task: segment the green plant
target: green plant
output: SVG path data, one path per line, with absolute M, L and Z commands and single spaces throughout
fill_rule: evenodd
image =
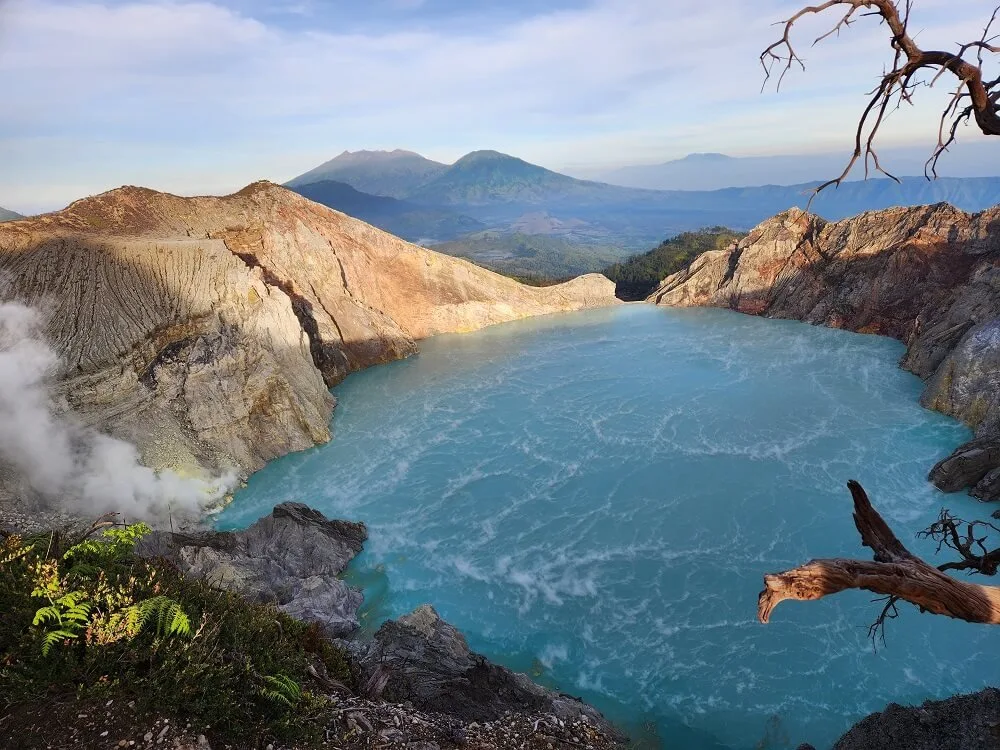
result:
M 645 253 L 639 254 L 605 268 L 602 273 L 616 283 L 616 295 L 623 300 L 641 300 L 651 294 L 665 277 L 689 266 L 698 256 L 707 251 L 723 249 L 731 243 L 740 239 L 744 235 L 733 230 L 718 226 L 693 232 L 685 232 L 666 240 L 657 247 Z
M 330 701 L 307 690 L 316 668 L 332 682 L 350 687 L 355 683 L 346 655 L 314 626 L 295 621 L 269 604 L 251 603 L 236 594 L 187 577 L 167 562 L 136 557 L 134 545 L 149 529 L 140 525 L 112 528 L 79 541 L 54 533 L 25 538 L 0 533 L 0 696 L 0 709 L 25 701 L 43 701 L 67 695 L 126 700 L 143 709 L 211 726 L 222 741 L 246 747 L 267 740 L 302 740 L 318 735 Z
M 107 573 L 108 567 L 122 564 L 133 553 L 135 544 L 152 530 L 143 523 L 129 526 L 105 528 L 98 539 L 87 538 L 72 546 L 59 559 L 51 558 L 37 561 L 30 569 L 33 575 L 32 597 L 47 599 L 48 605 L 36 610 L 31 624 L 42 631 L 41 653 L 46 657 L 59 642 L 67 644 L 85 634 L 87 645 L 105 645 L 124 638 L 133 639 L 149 625 L 154 623 L 156 632 L 163 637 L 191 635 L 190 620 L 178 602 L 161 594 L 136 601 L 135 595 L 137 580 L 132 578 L 123 586 L 110 585 Z M 156 575 L 150 571 L 150 581 Z
M 32 591 L 32 596 L 45 596 L 51 604 L 36 611 L 32 624 L 43 628 L 44 632 L 41 649 L 43 655 L 47 655 L 55 643 L 78 638 L 90 619 L 90 605 L 82 600 L 86 598 L 86 593 L 82 591 L 68 592 L 54 599 L 45 588 L 37 588 Z
M 113 613 L 109 619 L 108 628 L 113 631 L 122 626 L 133 637 L 143 630 L 149 623 L 155 623 L 155 630 L 161 636 L 191 636 L 190 620 L 179 603 L 168 597 L 160 595 L 140 602 Z
M 299 684 L 286 675 L 281 674 L 277 675 L 265 675 L 262 679 L 263 683 L 258 689 L 261 695 L 272 701 L 294 707 L 302 697 L 302 690 Z

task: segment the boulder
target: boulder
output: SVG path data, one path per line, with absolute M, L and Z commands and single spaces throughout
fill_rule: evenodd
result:
M 1000 690 L 988 688 L 977 693 L 952 697 L 941 701 L 928 701 L 919 706 L 902 706 L 892 702 L 884 711 L 872 714 L 858 723 L 842 736 L 834 746 L 834 750 L 973 750 L 994 750 L 1000 746 Z
M 364 524 L 328 519 L 321 513 L 299 503 L 282 503 L 246 530 L 229 532 L 204 531 L 191 533 L 155 532 L 143 539 L 138 548 L 139 554 L 148 557 L 162 557 L 176 565 L 186 574 L 204 579 L 221 588 L 236 592 L 254 601 L 274 603 L 285 613 L 299 620 L 319 623 L 330 637 L 349 636 L 358 626 L 357 612 L 363 600 L 361 592 L 346 585 L 338 577 L 361 550 L 368 533 Z
M 977 438 L 959 446 L 952 454 L 935 465 L 931 470 L 928 478 L 940 489 L 945 492 L 954 492 L 964 488 L 977 486 L 981 482 L 1000 465 L 1000 435 Z
M 972 496 L 984 501 L 993 501 L 1000 500 L 1000 468 L 995 468 L 986 474 L 973 488 L 970 492 Z
M 583 718 L 601 728 L 610 736 L 621 736 L 596 710 L 574 697 L 540 687 L 526 676 L 490 662 L 486 657 L 471 651 L 464 636 L 453 626 L 441 619 L 432 606 L 423 605 L 410 614 L 382 624 L 371 643 L 355 649 L 364 682 L 372 679 L 380 671 L 386 680 L 383 697 L 391 701 L 412 703 L 417 709 L 451 715 L 466 722 L 491 722 L 509 713 L 546 713 L 568 723 Z

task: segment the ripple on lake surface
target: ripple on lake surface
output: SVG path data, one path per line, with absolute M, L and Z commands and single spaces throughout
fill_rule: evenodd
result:
M 782 748 L 806 741 L 827 747 L 858 718 L 891 702 L 913 702 L 985 686 L 1000 674 L 1000 630 L 906 611 L 888 626 L 888 647 L 874 655 L 866 631 L 877 611 L 868 594 L 853 591 L 816 603 L 784 603 L 765 627 L 754 619 L 762 575 L 815 557 L 866 556 L 853 527 L 847 480 L 856 477 L 910 548 L 930 556 L 932 548 L 911 539 L 945 504 L 964 515 L 984 512 L 965 495 L 943 496 L 924 480 L 930 465 L 968 437 L 966 428 L 917 404 L 922 382 L 895 366 L 904 348 L 892 340 L 714 310 L 675 310 L 630 306 L 526 321 L 424 341 L 419 357 L 355 374 L 338 387 L 333 443 L 273 462 L 250 481 L 220 518 L 222 528 L 247 526 L 282 500 L 304 501 L 332 516 L 366 521 L 372 537 L 349 573 L 365 589 L 368 626 L 429 601 L 467 635 L 472 647 L 571 693 L 584 696 L 622 724 L 670 748 Z

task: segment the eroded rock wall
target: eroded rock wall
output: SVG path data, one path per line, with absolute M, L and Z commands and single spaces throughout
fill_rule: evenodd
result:
M 353 371 L 416 353 L 416 340 L 441 332 L 468 331 L 521 317 L 615 303 L 613 283 L 595 274 L 549 288 L 530 288 L 460 260 L 419 248 L 270 183 L 256 183 L 229 197 L 182 198 L 130 186 L 76 202 L 63 211 L 0 225 L 0 296 L 41 308 L 46 316 L 46 337 L 61 357 L 62 369 L 53 375 L 56 391 L 66 407 L 97 428 L 136 443 L 149 466 L 198 473 L 232 470 L 246 476 L 272 458 L 328 440 L 333 400 L 327 389 Z

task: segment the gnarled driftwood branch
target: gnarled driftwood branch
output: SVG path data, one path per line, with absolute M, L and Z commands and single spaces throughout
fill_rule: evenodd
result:
M 814 600 L 849 589 L 862 589 L 914 604 L 924 611 L 977 623 L 1000 624 L 1000 587 L 978 585 L 956 579 L 908 551 L 873 507 L 861 485 L 853 480 L 848 483 L 854 502 L 854 519 L 863 544 L 874 551 L 874 561 L 837 558 L 812 560 L 792 570 L 763 576 L 765 587 L 758 598 L 758 618 L 763 623 L 768 622 L 774 608 L 785 599 Z M 984 566 L 993 562 L 991 553 L 983 553 Z M 965 567 L 979 569 L 967 559 Z M 956 565 L 947 563 L 941 568 L 950 569 Z M 946 533 L 950 536 L 953 528 L 947 528 Z

